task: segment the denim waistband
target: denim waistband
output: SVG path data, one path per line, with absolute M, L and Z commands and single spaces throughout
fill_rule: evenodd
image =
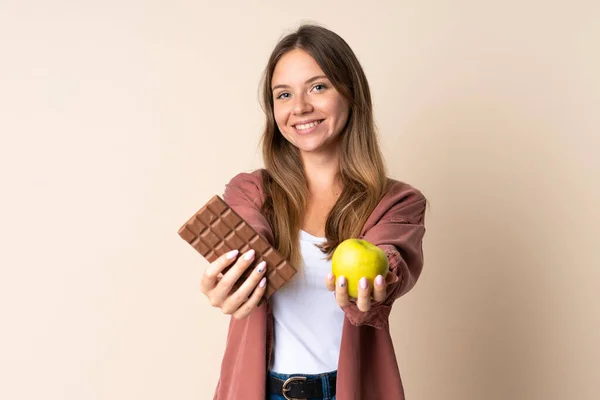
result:
M 290 374 L 284 374 L 271 371 L 268 371 L 268 375 L 277 379 L 285 381 L 291 377 L 304 377 L 308 380 L 318 379 L 321 378 L 323 394 L 323 399 L 328 399 L 333 398 L 336 392 L 336 387 L 331 387 L 329 378 L 333 378 L 337 377 L 337 371 L 332 371 L 324 373 L 314 374 L 302 374 L 298 373 Z

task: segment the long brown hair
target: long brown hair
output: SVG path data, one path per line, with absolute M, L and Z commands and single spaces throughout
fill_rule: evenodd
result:
M 263 159 L 265 166 L 263 174 L 263 187 L 266 199 L 261 210 L 273 229 L 275 245 L 279 252 L 298 268 L 300 262 L 299 233 L 309 194 L 307 182 L 299 150 L 283 137 L 276 124 L 273 110 L 274 102 L 271 88 L 273 72 L 278 61 L 288 52 L 295 49 L 302 49 L 312 56 L 336 89 L 348 102 L 350 110 L 347 123 L 339 138 L 340 164 L 339 178 L 343 186 L 340 196 L 328 215 L 325 228 L 327 240 L 320 248 L 330 260 L 334 249 L 345 239 L 358 237 L 365 222 L 387 190 L 387 174 L 374 123 L 369 85 L 361 65 L 349 45 L 337 34 L 325 28 L 315 25 L 302 25 L 298 30 L 283 37 L 273 50 L 264 73 L 262 87 L 262 104 L 266 117 L 266 126 L 261 139 Z

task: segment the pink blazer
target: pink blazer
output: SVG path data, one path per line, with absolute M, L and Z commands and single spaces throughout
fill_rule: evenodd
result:
M 426 200 L 421 192 L 407 184 L 391 179 L 392 185 L 368 219 L 359 237 L 381 247 L 387 254 L 393 279 L 388 281 L 386 300 L 380 303 L 373 303 L 370 312 L 362 313 L 354 303 L 344 308 L 345 318 L 343 327 L 338 367 L 336 400 L 401 400 L 405 398 L 388 324 L 388 318 L 394 301 L 414 287 L 423 267 L 422 241 L 425 233 L 424 220 Z M 266 302 L 244 320 L 231 319 L 219 379 L 214 396 L 214 400 L 264 400 L 266 396 L 265 390 L 266 376 L 272 350 L 273 338 L 273 320 L 270 303 Z M 264 198 L 261 169 L 250 173 L 239 173 L 226 185 L 223 197 L 226 202 L 265 238 L 273 244 L 273 234 L 268 223 L 260 211 Z

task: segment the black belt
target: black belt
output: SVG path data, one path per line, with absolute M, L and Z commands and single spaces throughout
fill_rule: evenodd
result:
M 302 376 L 293 376 L 286 380 L 282 380 L 269 375 L 267 379 L 267 389 L 269 393 L 282 394 L 289 399 L 301 399 L 320 398 L 324 397 L 322 379 L 329 379 L 330 395 L 333 396 L 336 392 L 336 375 L 327 377 L 327 376 L 309 379 Z

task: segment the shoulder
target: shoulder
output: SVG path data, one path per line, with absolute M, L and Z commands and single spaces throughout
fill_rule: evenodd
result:
M 419 224 L 423 222 L 427 201 L 426 197 L 420 190 L 408 183 L 388 178 L 388 189 L 375 209 L 374 214 L 383 219 L 390 220 L 393 222 L 401 222 Z
M 388 178 L 388 188 L 383 198 L 391 198 L 400 201 L 409 201 L 413 200 L 418 201 L 425 202 L 426 198 L 422 191 L 418 189 L 410 184 L 390 178 Z
M 262 190 L 262 178 L 264 169 L 258 169 L 248 172 L 241 172 L 236 175 L 229 181 L 227 185 L 248 189 Z
M 264 202 L 263 181 L 263 173 L 264 169 L 258 169 L 248 172 L 241 172 L 234 176 L 225 186 L 225 190 L 223 194 L 224 200 L 231 205 L 230 203 L 249 202 L 258 207 Z

